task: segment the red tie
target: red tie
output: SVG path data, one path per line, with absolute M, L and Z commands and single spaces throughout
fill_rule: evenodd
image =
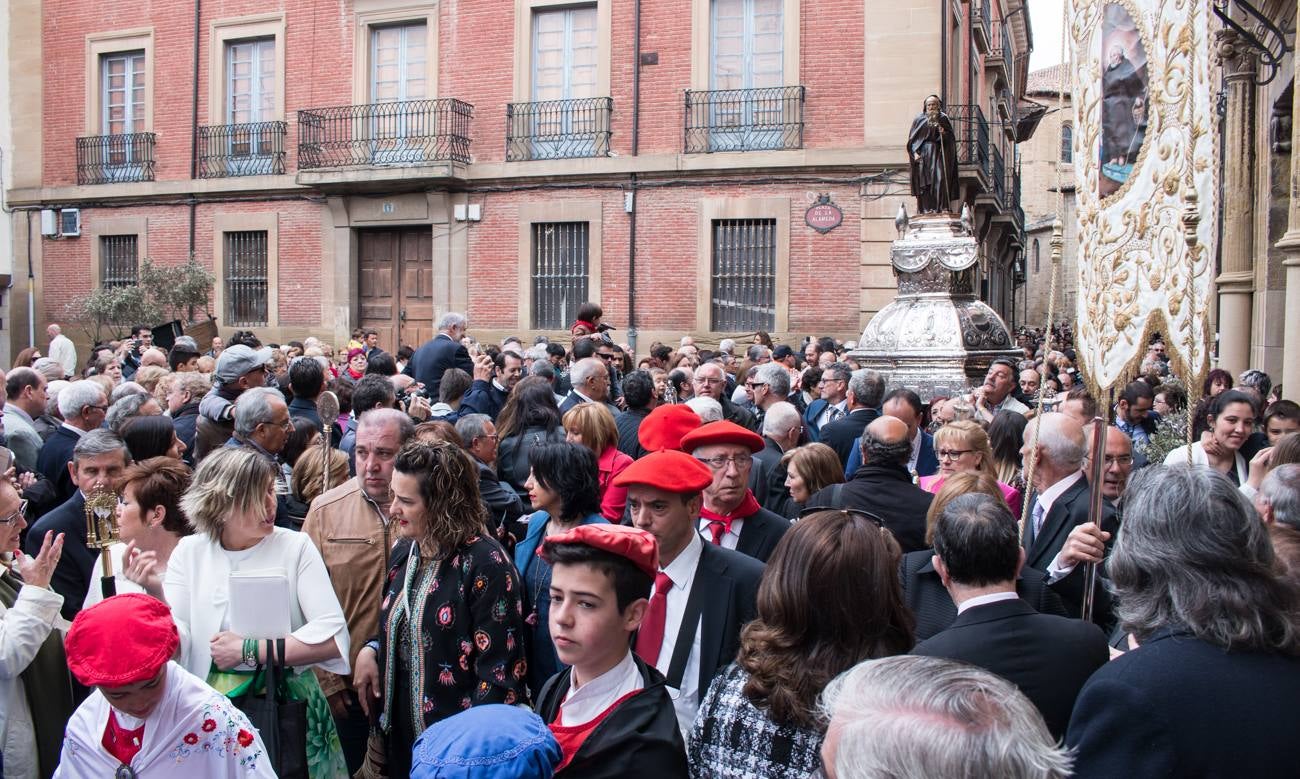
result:
M 650 599 L 648 608 L 638 632 L 636 643 L 636 653 L 649 665 L 657 665 L 664 637 L 666 617 L 666 595 L 673 585 L 672 579 L 665 573 L 661 571 L 655 577 L 655 591 Z
M 712 544 L 720 546 L 723 537 L 729 529 L 726 523 L 720 520 L 713 520 L 708 527 L 712 537 Z

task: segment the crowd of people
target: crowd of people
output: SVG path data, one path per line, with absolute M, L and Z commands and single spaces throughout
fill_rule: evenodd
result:
M 200 344 L 184 335 L 162 350 L 145 326 L 78 359 L 75 345 L 51 324 L 47 356 L 29 347 L 2 378 L 6 476 L 0 486 L 0 777 L 111 776 L 456 777 L 1054 777 L 1291 775 L 1300 758 L 1288 711 L 1300 692 L 1300 408 L 1260 371 L 1212 373 L 1191 397 L 1155 338 L 1136 378 L 1103 404 L 1080 381 L 1069 327 L 1017 333 L 1022 359 L 997 359 L 968 395 L 924 398 L 854 359 L 853 346 L 827 337 L 780 345 L 760 331 L 748 341 L 654 343 L 641 355 L 614 340 L 598 304 L 583 304 L 565 344 L 541 337 L 480 344 L 463 314 L 444 314 L 431 341 L 390 354 L 363 328 L 341 349 L 314 338 L 266 345 L 250 330 Z M 117 505 L 112 545 L 87 529 L 108 493 Z

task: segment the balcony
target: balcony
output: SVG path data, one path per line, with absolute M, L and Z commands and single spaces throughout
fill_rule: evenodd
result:
M 989 125 L 981 108 L 977 105 L 950 105 L 946 109 L 957 137 L 957 154 L 959 177 L 976 180 L 982 188 L 987 189 L 988 185 L 990 158 L 990 146 Z
M 156 135 L 150 132 L 104 135 L 75 138 L 77 183 L 81 185 L 154 181 L 154 158 Z
M 988 55 L 993 45 L 991 4 L 990 0 L 971 0 L 971 22 L 973 36 L 976 48 L 981 55 Z
M 608 156 L 610 147 L 612 98 L 603 97 L 507 104 L 506 161 L 520 161 L 599 157 Z
M 259 175 L 277 175 L 285 173 L 285 155 L 287 123 L 282 121 L 202 126 L 198 127 L 198 178 L 218 178 Z
M 1009 83 L 1012 76 L 1014 51 L 1012 46 L 1007 24 L 1004 20 L 999 26 L 999 36 L 996 40 L 993 50 L 985 59 L 985 66 L 996 71 L 1000 71 L 1002 78 Z
M 731 90 L 689 91 L 685 92 L 685 153 L 802 149 L 803 145 L 805 86 L 793 86 Z
M 379 103 L 300 110 L 298 114 L 299 133 L 298 166 L 301 171 L 322 169 L 435 165 L 453 163 L 468 164 L 470 160 L 469 126 L 474 106 L 456 99 L 438 99 Z

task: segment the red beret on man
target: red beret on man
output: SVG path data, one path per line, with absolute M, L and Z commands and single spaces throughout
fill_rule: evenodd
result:
M 645 417 L 638 429 L 638 438 L 642 447 L 650 452 L 665 450 L 680 450 L 682 437 L 701 426 L 701 419 L 692 409 L 685 405 L 675 404 L 673 405 L 662 405 L 656 408 Z
M 131 593 L 108 598 L 78 613 L 64 641 L 69 669 L 84 686 L 119 687 L 153 679 L 175 653 L 180 641 L 177 629 L 168 606 L 160 600 L 141 593 Z
M 581 544 L 593 547 L 627 559 L 648 576 L 654 578 L 658 571 L 658 543 L 654 536 L 647 532 L 630 526 L 600 523 L 601 524 L 580 525 L 556 535 L 548 536 L 537 551 L 538 556 L 545 558 L 553 544 Z
M 762 437 L 743 427 L 727 420 L 721 420 L 708 423 L 682 437 L 681 448 L 684 452 L 691 452 L 700 447 L 709 445 L 730 444 L 746 446 L 754 453 L 762 451 L 766 445 Z
M 712 484 L 713 475 L 707 466 L 695 458 L 674 449 L 670 449 L 651 453 L 635 461 L 614 478 L 613 485 L 621 487 L 644 485 L 672 493 L 689 494 L 699 493 Z

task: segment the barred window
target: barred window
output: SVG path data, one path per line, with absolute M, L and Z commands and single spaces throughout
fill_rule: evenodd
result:
M 268 233 L 264 231 L 242 231 L 224 233 L 224 273 L 226 326 L 264 326 L 268 324 Z
M 532 327 L 540 329 L 568 329 L 580 304 L 587 300 L 589 267 L 589 222 L 564 222 L 560 223 L 533 223 L 532 228 Z
M 130 234 L 128 235 L 105 235 L 100 237 L 101 286 L 105 288 L 124 286 L 135 286 L 138 282 L 138 235 Z
M 776 289 L 776 219 L 720 219 L 712 222 L 711 296 L 712 330 L 729 332 L 770 331 L 775 325 Z

